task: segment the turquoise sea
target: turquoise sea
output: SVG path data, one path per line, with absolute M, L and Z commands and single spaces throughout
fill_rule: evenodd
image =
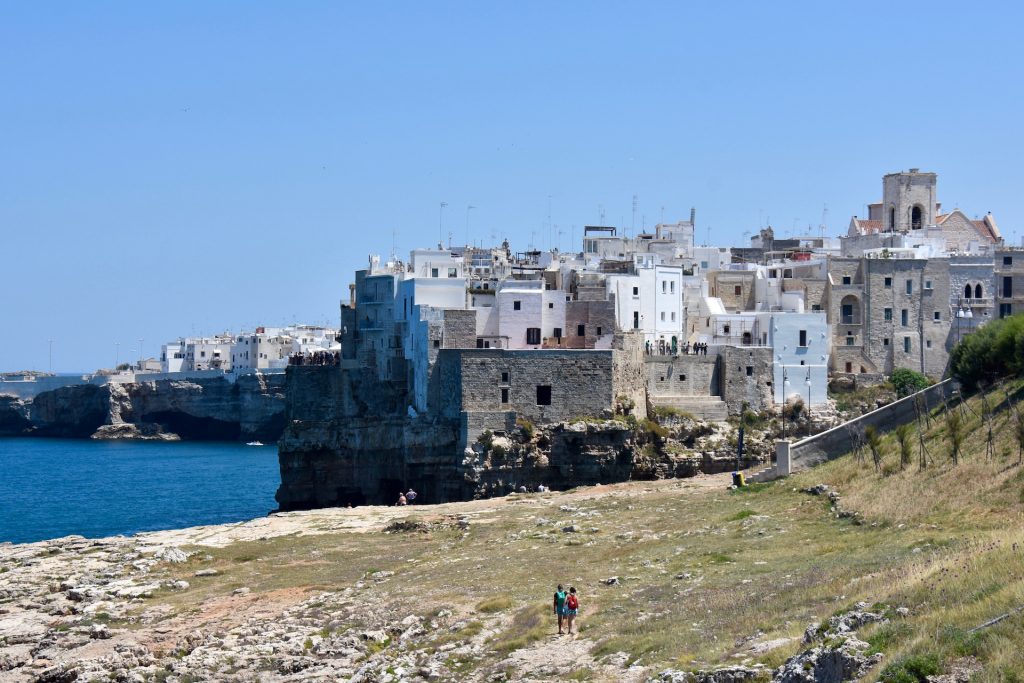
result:
M 231 443 L 97 441 L 36 438 L 0 438 L 0 541 L 29 542 L 73 534 L 95 537 L 247 520 L 267 514 L 277 506 L 273 496 L 280 481 L 276 446 L 252 447 Z

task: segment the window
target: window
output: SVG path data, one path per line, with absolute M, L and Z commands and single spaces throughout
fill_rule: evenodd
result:
M 632 289 L 632 292 L 633 296 L 638 296 L 639 294 L 639 287 L 634 286 Z
M 553 335 L 555 338 L 560 340 L 562 336 L 562 328 L 556 327 L 554 328 L 553 329 Z
M 639 314 L 636 310 L 633 313 L 633 328 L 635 329 L 639 329 Z
M 1002 296 L 1007 298 L 1012 297 L 1013 283 L 1013 278 L 1009 276 L 1004 276 L 1002 279 Z
M 932 281 L 930 280 L 926 280 L 925 282 L 924 289 L 927 290 L 932 290 L 933 288 Z
M 845 285 L 849 285 L 853 282 L 850 276 L 843 276 L 842 279 L 842 284 Z
M 663 310 L 660 314 L 660 318 L 663 323 L 666 319 L 666 315 L 664 311 Z
M 975 290 L 975 298 L 980 299 L 981 299 L 983 295 L 983 291 L 982 286 L 980 283 L 976 285 Z
M 746 366 L 746 376 L 751 377 L 753 374 L 753 367 L 751 366 Z
M 909 295 L 913 294 L 913 280 L 908 279 L 907 281 L 906 279 L 906 294 Z
M 432 268 L 431 271 L 431 277 L 436 278 L 440 275 L 439 274 L 438 268 Z
M 551 405 L 551 395 L 552 393 L 550 385 L 537 385 L 536 389 L 537 399 L 537 405 Z
M 941 321 L 941 315 L 940 311 L 935 311 L 933 315 L 933 320 L 936 321 Z
M 598 326 L 596 330 L 596 334 L 597 336 L 601 336 L 602 334 L 602 327 Z
M 807 346 L 807 330 L 799 330 L 799 342 L 798 346 L 803 347 Z
M 908 326 L 908 309 L 901 309 L 901 325 L 905 327 Z
M 731 329 L 729 324 L 727 324 L 723 326 L 723 334 L 728 335 L 730 334 L 730 329 Z
M 526 328 L 526 343 L 529 345 L 536 345 L 541 343 L 541 332 L 540 328 Z
M 845 372 L 850 373 L 852 372 L 852 363 L 850 362 L 846 362 L 845 365 Z
M 884 308 L 884 320 L 887 321 L 892 321 L 893 316 L 892 315 L 892 308 Z
M 585 336 L 585 325 L 581 324 L 577 326 L 577 336 L 581 337 Z
M 676 314 L 677 313 L 673 312 L 671 314 L 671 321 L 674 322 L 676 321 Z
M 680 374 L 678 377 L 680 382 L 686 381 L 686 375 L 684 374 Z
M 508 384 L 510 375 L 508 371 L 506 371 L 501 373 L 501 382 L 505 384 Z
M 456 278 L 457 276 L 457 268 L 452 267 L 447 269 L 447 277 L 450 278 Z
M 501 403 L 506 405 L 509 401 L 509 388 L 501 388 Z
M 740 285 L 736 285 L 734 288 L 734 295 L 738 296 L 741 295 L 742 291 L 742 287 Z
M 476 348 L 480 349 L 484 348 L 484 340 L 481 338 L 477 338 L 476 347 Z
M 854 346 L 855 344 L 855 337 L 854 337 L 851 332 L 846 338 L 846 345 L 849 346 Z
M 904 337 L 904 352 L 906 353 L 910 353 L 911 349 L 911 339 L 909 336 L 905 336 L 907 337 Z
M 1004 256 L 1003 259 L 1003 265 L 1006 266 L 1012 266 L 1012 256 Z
M 433 340 L 433 348 L 438 349 L 436 348 L 440 348 L 441 344 L 441 340 Z
M 663 293 L 666 293 L 667 291 L 667 281 L 662 280 L 662 289 Z
M 889 338 L 884 338 L 883 341 L 883 346 L 889 346 L 890 340 Z
M 820 312 L 821 310 L 821 305 L 819 304 L 812 304 L 811 308 L 812 312 Z
M 884 287 L 887 288 L 891 288 L 892 286 L 892 278 L 890 277 L 885 277 L 884 280 Z
M 700 265 L 701 269 L 706 270 L 707 270 L 709 266 L 707 261 L 701 261 Z
M 516 310 L 521 310 L 521 301 L 517 300 L 513 300 L 513 309 Z
M 553 302 L 549 302 L 548 307 L 550 308 L 548 309 L 553 309 Z
M 1002 318 L 1012 315 L 1012 305 L 1007 303 L 1001 303 L 999 311 L 999 317 Z
M 675 291 L 675 283 L 674 281 L 670 281 L 670 293 L 674 293 Z
M 932 341 L 930 340 L 926 340 L 926 348 L 932 348 Z

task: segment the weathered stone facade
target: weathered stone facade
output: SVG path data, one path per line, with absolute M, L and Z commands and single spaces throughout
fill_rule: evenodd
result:
M 828 313 L 833 332 L 832 369 L 838 373 L 878 372 L 889 374 L 896 368 L 909 368 L 934 377 L 942 377 L 947 366 L 950 331 L 950 259 L 854 258 L 831 258 L 829 264 Z
M 720 357 L 722 383 L 721 388 L 721 396 L 728 406 L 730 414 L 740 414 L 745 406 L 754 411 L 764 411 L 773 407 L 773 394 L 772 389 L 773 367 L 772 349 L 763 347 L 742 347 L 728 346 L 721 349 Z

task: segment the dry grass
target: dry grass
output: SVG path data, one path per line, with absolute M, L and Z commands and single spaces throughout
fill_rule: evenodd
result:
M 998 416 L 996 458 L 985 459 L 985 434 L 977 417 L 966 418 L 965 458 L 954 469 L 943 441 L 943 420 L 935 419 L 926 437 L 935 460 L 922 472 L 914 464 L 900 472 L 898 447 L 892 435 L 882 439 L 883 474 L 875 473 L 873 463 L 847 457 L 782 481 L 738 491 L 693 489 L 685 482 L 662 482 L 585 490 L 572 497 L 526 497 L 506 500 L 472 523 L 468 535 L 452 529 L 423 534 L 344 534 L 278 538 L 209 551 L 212 558 L 163 569 L 161 578 L 186 578 L 193 588 L 181 593 L 163 593 L 147 602 L 170 604 L 180 613 L 247 585 L 255 596 L 294 587 L 337 591 L 365 582 L 361 600 L 370 605 L 381 594 L 396 618 L 449 608 L 473 627 L 441 632 L 432 644 L 486 640 L 484 661 L 458 661 L 462 672 L 496 665 L 512 651 L 530 648 L 557 628 L 548 602 L 556 584 L 574 585 L 581 595 L 579 625 L 595 656 L 622 651 L 644 666 L 706 667 L 749 660 L 775 666 L 799 647 L 798 643 L 758 656 L 749 654 L 750 639 L 798 638 L 808 624 L 862 601 L 909 607 L 912 613 L 904 621 L 862 632 L 892 663 L 902 658 L 935 657 L 941 664 L 971 653 L 987 664 L 980 681 L 1007 680 L 1007 672 L 1024 671 L 1021 642 L 1024 614 L 969 637 L 967 630 L 1024 603 L 1024 468 L 1017 466 L 1010 421 Z M 866 524 L 837 519 L 825 499 L 798 490 L 824 481 L 841 492 L 843 507 L 860 513 Z M 191 573 L 206 566 L 218 569 L 222 575 L 198 580 Z M 396 573 L 380 582 L 367 577 L 373 569 Z M 561 531 L 570 522 L 583 529 L 578 534 Z M 619 576 L 618 585 L 605 585 L 609 576 Z M 360 627 L 359 614 L 352 614 L 352 628 Z M 435 514 L 427 506 L 412 515 Z

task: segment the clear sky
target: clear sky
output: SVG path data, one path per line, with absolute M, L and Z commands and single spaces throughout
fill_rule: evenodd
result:
M 781 235 L 818 228 L 826 204 L 829 233 L 838 234 L 880 194 L 882 174 L 912 167 L 939 172 L 939 200 L 976 216 L 992 210 L 1005 235 L 1019 242 L 1024 211 L 1021 188 L 1024 57 L 1019 36 L 1024 12 L 1017 3 L 782 3 L 472 2 L 454 3 L 0 2 L 0 332 L 0 369 L 47 368 L 50 338 L 55 372 L 91 370 L 132 356 L 159 354 L 159 344 L 184 335 L 298 321 L 335 323 L 353 271 L 366 265 L 368 255 L 437 244 L 440 202 L 447 202 L 443 232 L 464 243 L 468 221 L 471 241 L 508 238 L 515 248 L 579 245 L 584 224 L 633 225 L 632 196 L 638 197 L 636 227 L 685 218 L 696 206 L 699 242 L 738 243 L 769 220 Z

